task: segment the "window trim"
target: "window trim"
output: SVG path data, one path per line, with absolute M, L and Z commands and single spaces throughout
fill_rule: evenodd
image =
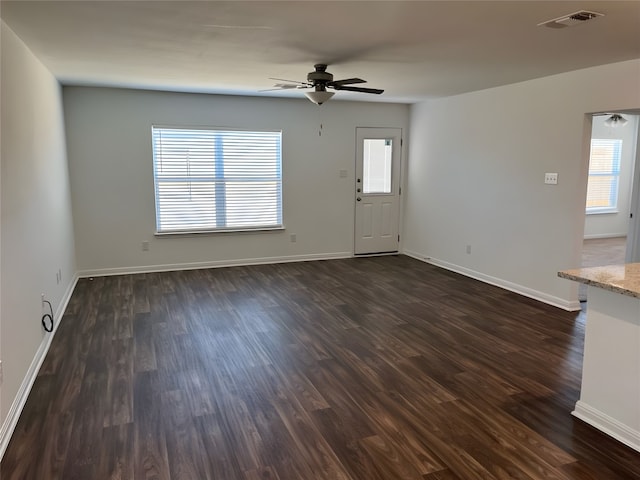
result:
M 619 210 L 615 207 L 594 207 L 590 209 L 585 211 L 586 216 L 587 215 L 592 215 L 611 214 L 615 214 L 619 213 Z
M 268 233 L 273 232 L 280 232 L 286 230 L 285 224 L 280 224 L 282 225 L 271 227 L 241 228 L 230 228 L 210 230 L 203 229 L 195 230 L 183 230 L 161 231 L 154 231 L 153 235 L 159 238 L 176 236 L 203 235 L 213 235 L 236 234 Z
M 222 126 L 157 124 L 153 123 L 151 127 L 152 159 L 152 172 L 154 187 L 154 197 L 155 227 L 153 235 L 159 238 L 169 238 L 177 236 L 206 235 L 243 234 L 279 232 L 285 230 L 284 219 L 283 188 L 282 135 L 282 129 L 264 129 Z M 191 130 L 239 132 L 258 133 L 280 133 L 280 140 L 278 147 L 278 161 L 279 197 L 277 203 L 280 223 L 271 225 L 261 225 L 251 226 L 190 229 L 158 230 L 159 222 L 158 185 L 156 171 L 156 153 L 154 137 L 155 129 Z

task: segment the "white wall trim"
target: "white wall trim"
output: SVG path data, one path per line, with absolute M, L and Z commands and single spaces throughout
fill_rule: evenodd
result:
M 624 424 L 581 401 L 578 401 L 572 414 L 574 416 L 635 450 L 640 452 L 640 431 L 635 430 Z
M 29 394 L 59 326 L 78 280 L 79 276 L 76 274 L 68 286 L 54 315 L 54 329 L 51 333 L 44 336 L 18 391 L 16 395 L 9 411 L 0 429 L 0 461 L 2 459 L 26 402 Z
M 352 252 L 336 252 L 330 253 L 295 255 L 272 257 L 247 258 L 241 259 L 186 263 L 153 265 L 87 270 L 78 272 L 79 278 L 116 275 L 170 271 L 228 267 L 266 264 L 283 263 L 350 258 L 353 256 Z
M 584 239 L 595 239 L 614 238 L 618 238 L 625 237 L 628 235 L 625 233 L 619 233 L 613 234 L 615 233 L 605 234 L 596 234 L 584 235 Z
M 419 260 L 466 276 L 513 292 L 568 311 L 576 311 L 580 310 L 580 304 L 578 300 L 574 301 L 568 301 L 512 282 L 488 275 L 454 264 L 441 260 L 436 259 L 413 251 L 406 250 L 402 253 L 406 255 Z

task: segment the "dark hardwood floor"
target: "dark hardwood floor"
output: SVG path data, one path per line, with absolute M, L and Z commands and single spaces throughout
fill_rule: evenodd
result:
M 570 416 L 580 388 L 584 318 L 408 258 L 397 256 L 105 277 L 79 281 L 1 464 L 1 480 L 58 479 L 259 480 L 520 479 L 640 479 L 640 455 Z

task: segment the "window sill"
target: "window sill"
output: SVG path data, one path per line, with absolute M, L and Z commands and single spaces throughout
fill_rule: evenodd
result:
M 249 228 L 233 228 L 227 229 L 205 230 L 172 231 L 166 232 L 155 232 L 153 236 L 160 238 L 166 237 L 185 236 L 214 235 L 227 234 L 225 235 L 234 234 L 252 234 L 271 233 L 280 232 L 285 230 L 285 225 L 280 226 Z
M 614 208 L 602 208 L 604 209 L 599 209 L 589 210 L 585 211 L 586 215 L 591 215 L 610 214 L 616 214 L 620 211 Z

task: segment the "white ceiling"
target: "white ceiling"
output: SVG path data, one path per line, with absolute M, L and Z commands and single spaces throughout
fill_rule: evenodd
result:
M 640 58 L 640 1 L 269 1 L 1 1 L 0 8 L 2 19 L 30 48 L 63 84 L 114 86 L 249 95 L 302 96 L 302 91 L 257 92 L 276 83 L 268 77 L 303 80 L 316 63 L 328 63 L 335 78 L 360 77 L 369 80 L 365 87 L 386 89 L 382 96 L 338 91 L 335 99 L 408 102 L 472 91 L 602 64 Z M 605 16 L 571 28 L 555 29 L 536 26 L 541 22 L 583 9 L 602 12 Z

